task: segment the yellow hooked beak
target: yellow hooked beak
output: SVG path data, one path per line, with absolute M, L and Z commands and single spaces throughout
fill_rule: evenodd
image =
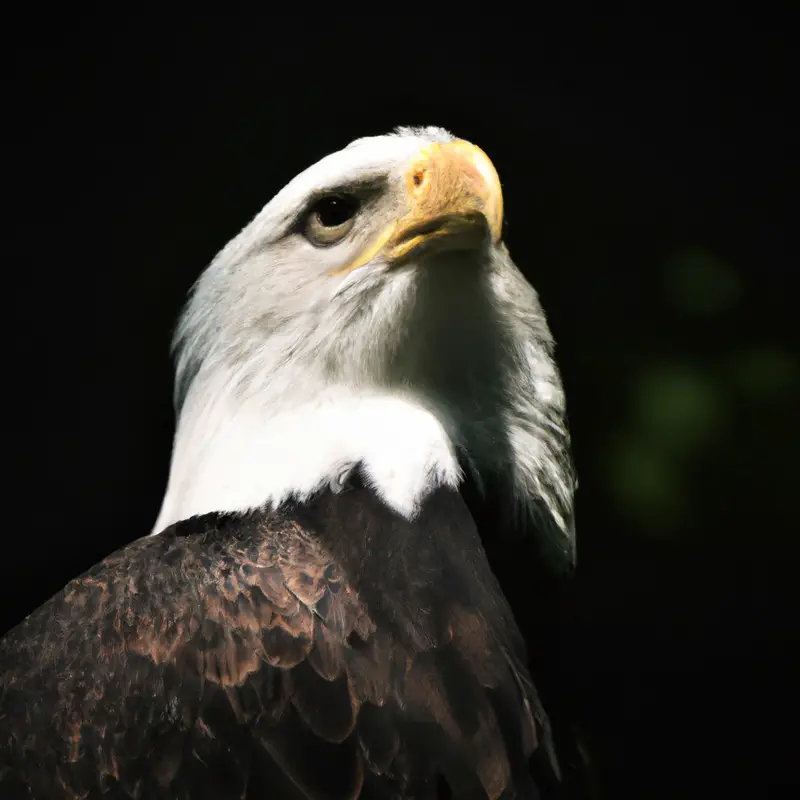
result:
M 408 169 L 404 180 L 408 211 L 387 228 L 351 263 L 340 272 L 348 272 L 366 264 L 381 252 L 388 261 L 398 261 L 424 246 L 435 242 L 443 247 L 479 243 L 488 232 L 494 244 L 501 240 L 503 217 L 503 197 L 499 177 L 490 159 L 480 148 L 463 140 L 427 144 Z

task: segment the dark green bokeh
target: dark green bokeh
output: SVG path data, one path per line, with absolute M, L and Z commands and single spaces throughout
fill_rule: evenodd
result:
M 791 353 L 775 346 L 746 344 L 740 347 L 732 335 L 718 354 L 688 351 L 679 359 L 673 353 L 669 361 L 644 361 L 631 375 L 627 386 L 623 386 L 621 399 L 627 411 L 608 448 L 608 488 L 621 513 L 641 534 L 681 537 L 689 508 L 688 486 L 693 465 L 735 446 L 737 415 L 762 415 L 766 404 L 788 405 L 798 384 L 798 363 Z M 664 294 L 672 314 L 667 325 L 687 331 L 686 317 L 712 321 L 720 331 L 737 326 L 730 320 L 738 306 L 745 302 L 743 282 L 734 269 L 702 249 L 694 249 L 669 259 L 664 269 Z

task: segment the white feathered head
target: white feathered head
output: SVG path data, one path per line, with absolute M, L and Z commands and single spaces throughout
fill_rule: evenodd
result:
M 561 382 L 552 357 L 552 339 L 536 294 L 515 266 L 502 242 L 503 196 L 495 168 L 481 149 L 438 128 L 399 128 L 393 134 L 359 139 L 294 177 L 218 255 L 198 281 L 176 332 L 176 405 L 179 418 L 168 490 L 155 531 L 178 519 L 210 511 L 237 511 L 309 496 L 356 462 L 361 465 L 377 492 L 400 513 L 412 517 L 426 494 L 439 485 L 458 485 L 467 469 L 479 480 L 497 477 L 508 490 L 507 505 L 519 518 L 544 523 L 558 548 L 570 557 L 573 551 L 572 512 L 574 483 Z

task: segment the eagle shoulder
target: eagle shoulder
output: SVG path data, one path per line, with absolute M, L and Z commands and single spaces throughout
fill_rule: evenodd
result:
M 113 554 L 67 586 L 0 641 L 0 793 L 7 797 L 235 798 L 265 796 L 317 798 L 425 795 L 442 773 L 454 791 L 495 798 L 514 784 L 519 791 L 528 779 L 524 763 L 542 731 L 535 695 L 523 666 L 498 642 L 483 610 L 457 600 L 417 611 L 428 623 L 415 627 L 391 621 L 364 601 L 341 564 L 303 515 L 259 513 L 243 517 L 208 515 L 177 524 L 158 536 L 144 538 Z

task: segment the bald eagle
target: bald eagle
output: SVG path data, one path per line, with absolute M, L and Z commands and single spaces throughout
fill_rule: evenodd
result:
M 563 390 L 552 352 L 553 344 L 537 295 L 512 261 L 502 240 L 503 198 L 496 169 L 483 150 L 438 128 L 400 128 L 390 134 L 359 139 L 300 173 L 218 254 L 194 288 L 175 335 L 177 425 L 167 490 L 153 533 L 116 552 L 67 586 L 10 632 L 0 643 L 0 795 L 4 798 L 310 798 L 537 797 L 541 784 L 559 776 L 549 723 L 527 670 L 524 644 L 481 544 L 494 530 L 478 528 L 461 492 L 467 480 L 496 495 L 507 522 L 538 535 L 550 557 L 569 563 L 574 557 L 572 468 Z

